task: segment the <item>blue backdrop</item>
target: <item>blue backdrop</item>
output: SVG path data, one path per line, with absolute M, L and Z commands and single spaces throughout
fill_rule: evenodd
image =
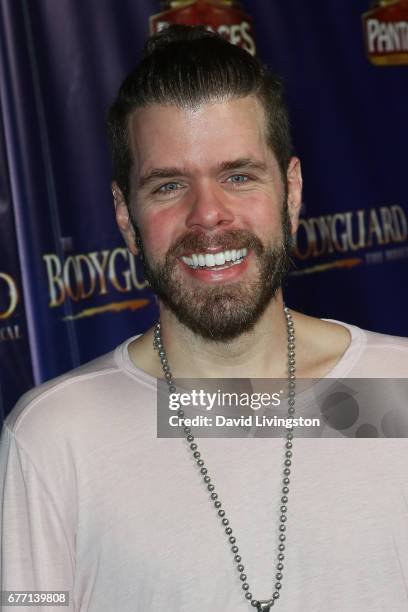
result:
M 146 288 L 139 264 L 124 248 L 114 222 L 110 188 L 110 167 L 104 129 L 105 112 L 123 78 L 139 58 L 148 30 L 148 17 L 159 10 L 159 3 L 152 0 L 18 0 L 2 0 L 0 7 L 0 104 L 3 129 L 0 135 L 0 404 L 5 414 L 24 390 L 109 350 L 128 336 L 144 331 L 156 318 L 156 301 Z M 367 59 L 362 14 L 370 9 L 370 0 L 317 0 L 312 8 L 301 0 L 250 0 L 241 3 L 254 22 L 258 51 L 264 61 L 284 76 L 296 151 L 303 163 L 304 199 L 298 242 L 294 255 L 295 269 L 288 281 L 286 303 L 309 314 L 343 320 L 378 331 L 407 336 L 408 188 L 406 178 L 408 64 L 376 66 Z M 13 286 L 19 295 L 17 305 L 13 306 Z

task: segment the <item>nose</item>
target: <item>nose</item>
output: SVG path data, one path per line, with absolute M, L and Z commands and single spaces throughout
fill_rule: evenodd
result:
M 227 200 L 228 196 L 222 190 L 219 186 L 213 185 L 205 184 L 196 188 L 192 197 L 192 201 L 189 202 L 189 211 L 186 220 L 186 225 L 189 229 L 198 227 L 202 229 L 210 230 L 220 226 L 228 225 L 233 222 L 234 218 L 233 210 L 231 205 Z

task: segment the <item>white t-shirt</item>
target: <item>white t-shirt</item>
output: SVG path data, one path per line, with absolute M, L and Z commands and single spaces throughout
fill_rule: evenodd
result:
M 69 607 L 40 607 L 35 609 L 99 612 L 213 612 L 247 612 L 254 609 L 246 600 L 226 536 L 185 440 L 156 438 L 156 380 L 134 366 L 128 355 L 128 341 L 111 353 L 26 393 L 8 417 L 3 432 L 0 457 L 0 491 L 4 491 L 2 510 L 2 590 L 69 590 Z M 408 439 L 295 439 L 288 509 L 287 537 L 281 596 L 276 608 L 283 612 L 405 612 L 408 608 Z M 199 446 L 236 536 L 253 597 L 266 600 L 274 591 L 284 440 L 277 438 L 200 439 Z M 408 342 L 403 339 L 372 333 L 345 324 L 353 338 L 345 355 L 330 373 L 329 377 L 408 377 Z

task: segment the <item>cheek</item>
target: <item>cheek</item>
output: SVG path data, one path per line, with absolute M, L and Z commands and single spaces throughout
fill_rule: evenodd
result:
M 140 232 L 142 236 L 145 250 L 154 257 L 159 257 L 166 254 L 173 241 L 174 228 L 176 227 L 174 211 L 167 210 L 163 210 L 155 212 L 147 212 L 138 220 Z
M 282 223 L 282 208 L 276 203 L 272 202 L 270 198 L 258 196 L 247 200 L 241 216 L 241 222 L 243 226 L 249 229 L 259 236 L 270 236 L 280 232 Z

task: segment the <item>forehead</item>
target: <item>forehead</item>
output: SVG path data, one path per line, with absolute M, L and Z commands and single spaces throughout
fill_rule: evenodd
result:
M 244 158 L 255 158 L 275 166 L 276 160 L 267 143 L 267 134 L 264 108 L 257 98 L 250 96 L 242 98 L 235 98 L 228 100 L 202 104 L 193 108 L 181 108 L 175 105 L 158 105 L 154 104 L 135 110 L 129 120 L 129 137 L 133 163 L 133 171 L 138 174 L 144 173 L 153 167 L 162 166 L 181 166 L 193 169 L 204 169 L 229 159 Z

